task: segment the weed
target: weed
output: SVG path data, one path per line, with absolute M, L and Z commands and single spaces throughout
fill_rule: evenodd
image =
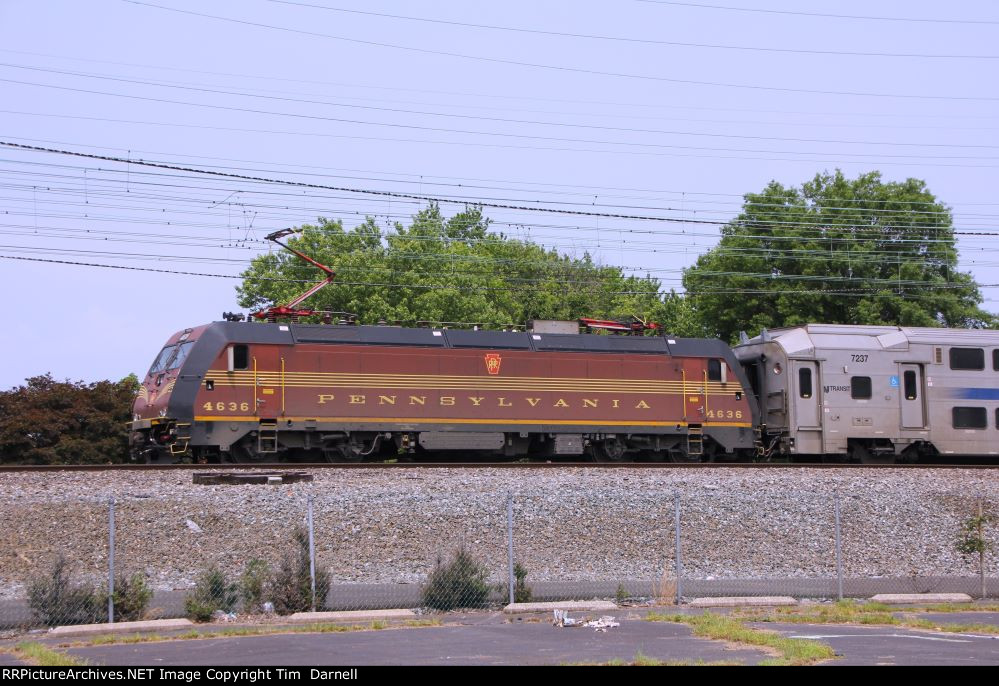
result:
M 422 591 L 423 604 L 429 608 L 444 611 L 460 608 L 481 608 L 487 604 L 490 587 L 486 580 L 487 570 L 476 558 L 463 548 L 459 548 L 450 563 L 445 566 L 439 558 Z
M 144 575 L 137 572 L 129 577 L 123 576 L 116 576 L 114 584 L 113 600 L 115 621 L 138 621 L 145 617 L 147 607 L 153 595 L 153 591 L 148 586 Z M 106 607 L 108 600 L 108 595 L 106 589 L 98 596 L 98 601 L 102 607 Z
M 785 638 L 771 632 L 758 630 L 745 626 L 742 621 L 730 617 L 709 613 L 691 615 L 651 613 L 645 618 L 649 621 L 661 621 L 683 623 L 691 626 L 693 633 L 698 636 L 776 650 L 781 656 L 773 660 L 767 660 L 769 665 L 805 665 L 834 657 L 835 653 L 829 646 L 812 640 Z
M 652 596 L 656 605 L 672 605 L 676 603 L 677 584 L 676 580 L 672 577 L 668 571 L 664 571 L 658 582 L 653 582 L 652 591 Z
M 331 585 L 329 572 L 315 567 L 315 595 L 313 599 L 312 586 L 310 548 L 307 530 L 300 527 L 294 531 L 295 550 L 285 555 L 271 582 L 271 593 L 276 613 L 281 614 L 290 614 L 324 607 Z
M 531 602 L 532 596 L 532 591 L 531 587 L 527 585 L 526 580 L 528 573 L 526 569 L 519 563 L 514 564 L 514 575 L 515 579 L 514 592 L 514 602 L 519 603 L 527 603 Z
M 98 594 L 93 591 L 73 583 L 65 557 L 59 555 L 46 575 L 31 581 L 28 586 L 28 604 L 35 615 L 47 626 L 93 623 L 105 618 Z
M 14 648 L 14 652 L 17 657 L 30 663 L 48 667 L 65 666 L 86 666 L 87 662 L 51 649 L 37 642 L 19 642 Z
M 635 655 L 633 664 L 637 666 L 663 666 L 665 663 L 661 660 L 647 656 L 639 650 Z
M 249 613 L 260 612 L 264 603 L 267 599 L 270 571 L 268 563 L 264 560 L 255 558 L 250 560 L 246 565 L 240 579 L 240 594 L 244 611 Z
M 229 583 L 224 573 L 216 567 L 211 567 L 202 574 L 197 583 L 193 592 L 185 598 L 185 611 L 188 617 L 195 621 L 202 622 L 210 621 L 214 612 L 219 611 L 229 613 L 233 611 L 239 600 L 238 585 Z

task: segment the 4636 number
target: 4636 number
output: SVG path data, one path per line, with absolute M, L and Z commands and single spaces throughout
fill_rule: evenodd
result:
M 722 419 L 741 419 L 744 413 L 740 410 L 708 410 L 706 413 L 707 418 Z
M 250 407 L 248 402 L 243 402 L 239 403 L 233 402 L 224 402 L 220 401 L 215 403 L 209 402 L 203 403 L 203 409 L 208 412 L 215 411 L 222 412 L 228 410 L 232 412 L 239 411 L 248 412 Z

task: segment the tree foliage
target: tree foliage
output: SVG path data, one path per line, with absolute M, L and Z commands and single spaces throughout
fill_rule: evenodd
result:
M 632 315 L 683 327 L 695 326 L 695 319 L 682 299 L 673 295 L 662 298 L 658 279 L 624 275 L 619 267 L 596 265 L 589 256 L 570 257 L 531 242 L 512 239 L 489 230 L 489 220 L 474 206 L 447 219 L 435 204 L 415 214 L 408 227 L 399 223 L 385 232 L 370 218 L 350 231 L 339 221 L 320 218 L 316 225 L 303 225 L 301 234 L 288 243 L 337 271 L 337 281 L 304 303 L 315 309 L 356 313 L 361 323 L 396 322 L 412 325 L 420 321 L 484 324 L 490 327 L 521 325 L 531 319 L 624 318 Z M 254 308 L 288 302 L 318 278 L 317 271 L 291 254 L 281 251 L 257 257 L 245 272 L 238 290 L 240 306 Z M 679 335 L 696 333 L 688 329 L 669 329 Z
M 117 463 L 128 461 L 127 431 L 126 424 L 131 418 L 131 410 L 139 382 L 133 374 L 120 382 L 102 381 L 87 384 L 83 382 L 56 381 L 49 375 L 27 378 L 26 384 L 7 391 L 0 391 L 0 462 L 30 464 L 76 464 Z
M 983 300 L 970 274 L 958 271 L 952 215 L 919 180 L 910 178 L 902 182 L 884 182 L 879 172 L 866 173 L 851 181 L 839 172 L 819 174 L 798 189 L 772 182 L 760 193 L 746 194 L 741 214 L 723 228 L 721 242 L 684 273 L 684 286 L 705 325 L 713 333 L 730 340 L 741 330 L 755 333 L 762 327 L 792 326 L 812 322 L 924 326 L 983 327 L 995 325 L 995 317 L 977 307 Z

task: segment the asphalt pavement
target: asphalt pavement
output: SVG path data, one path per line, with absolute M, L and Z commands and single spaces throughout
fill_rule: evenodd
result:
M 260 636 L 220 637 L 87 646 L 88 640 L 34 637 L 51 647 L 98 666 L 270 666 L 419 665 L 553 665 L 598 664 L 616 661 L 631 663 L 642 656 L 684 664 L 720 662 L 753 665 L 772 658 L 774 654 L 758 648 L 695 637 L 687 625 L 644 621 L 636 609 L 616 612 L 620 625 L 600 632 L 585 627 L 559 628 L 552 625 L 548 614 L 514 618 L 494 612 L 445 617 L 443 626 L 393 628 L 332 633 L 291 633 Z M 829 644 L 838 654 L 825 665 L 999 665 L 999 636 L 976 631 L 950 632 L 910 629 L 893 626 L 824 625 L 760 623 L 753 626 L 790 637 L 807 638 Z M 915 616 L 943 624 L 999 626 L 999 612 L 915 613 L 900 607 L 897 614 Z M 9 655 L 0 655 L 0 664 L 11 664 Z

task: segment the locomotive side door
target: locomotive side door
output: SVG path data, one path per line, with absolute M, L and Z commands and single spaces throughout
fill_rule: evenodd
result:
M 250 347 L 250 366 L 253 371 L 256 416 L 270 418 L 276 418 L 284 415 L 285 401 L 285 381 L 284 358 L 281 345 L 254 345 Z
M 705 422 L 708 399 L 706 395 L 706 360 L 699 358 L 688 358 L 682 359 L 681 374 L 681 379 L 683 398 L 682 406 L 684 420 L 689 423 L 698 424 Z
M 901 380 L 901 391 L 900 395 L 901 409 L 901 424 L 902 428 L 920 429 L 925 428 L 924 391 L 924 380 L 921 365 L 915 364 L 900 364 Z

